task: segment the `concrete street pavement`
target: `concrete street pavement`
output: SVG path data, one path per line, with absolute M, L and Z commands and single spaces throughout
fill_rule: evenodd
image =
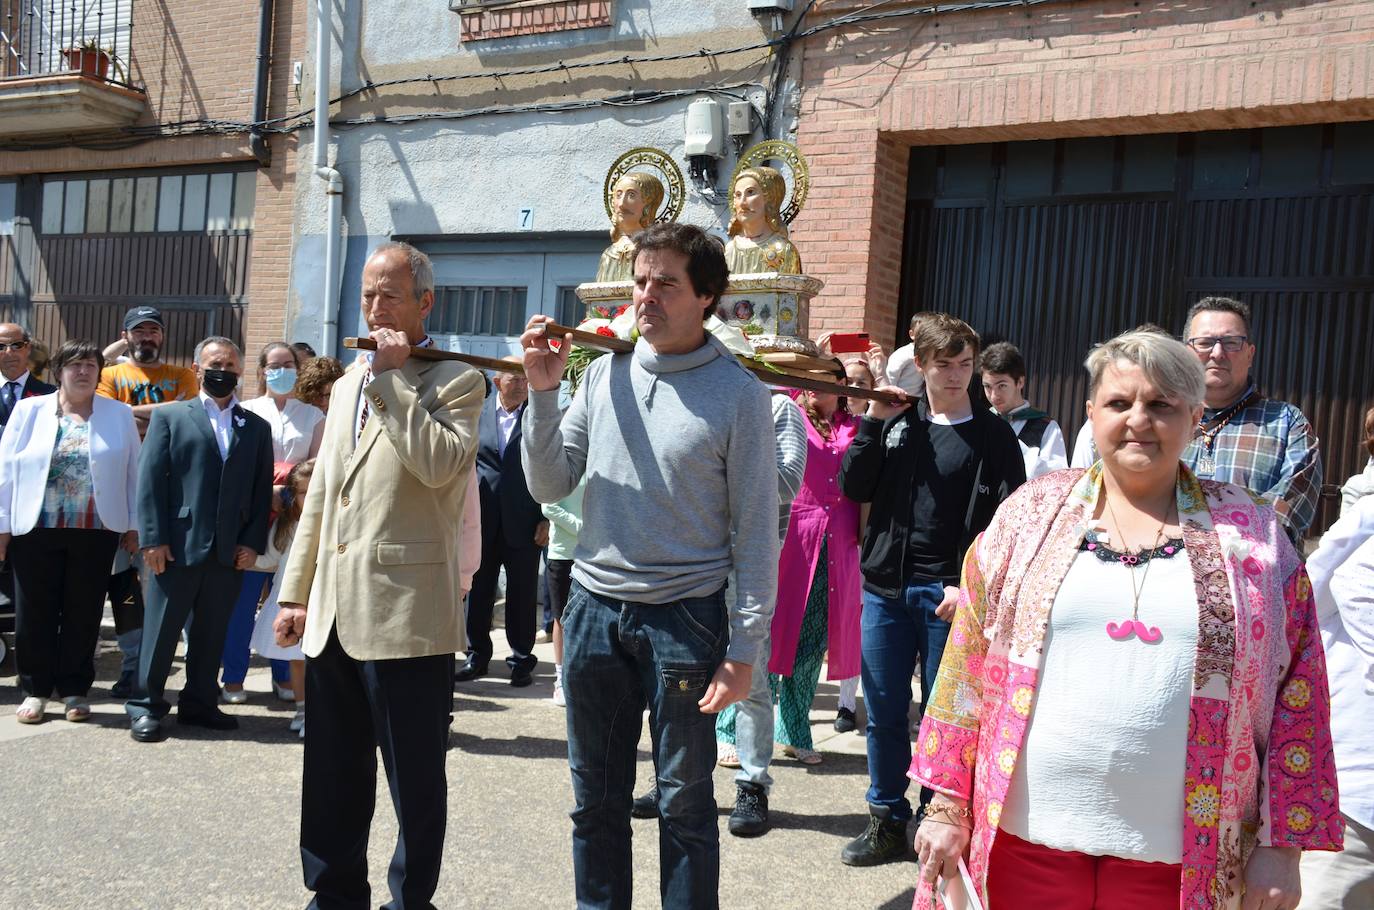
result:
M 301 742 L 285 728 L 293 710 L 270 696 L 267 669 L 256 660 L 246 687 L 254 694 L 249 704 L 226 708 L 241 719 L 241 730 L 224 734 L 169 724 L 170 739 L 158 745 L 132 742 L 120 704 L 107 698 L 119 659 L 107 630 L 102 642 L 92 720 L 84 725 L 68 724 L 50 703 L 47 723 L 20 726 L 12 714 L 20 698 L 11 660 L 0 674 L 0 907 L 64 910 L 75 908 L 173 910 L 300 908 L 307 903 L 297 852 Z M 449 822 L 443 874 L 435 903 L 439 908 L 572 908 L 569 795 L 563 712 L 551 704 L 551 645 L 540 645 L 541 663 L 534 687 L 512 690 L 503 674 L 460 686 L 448 760 Z M 734 910 L 834 907 L 904 910 L 911 906 L 914 865 L 906 863 L 852 870 L 837 860 L 842 845 L 866 826 L 866 769 L 861 735 L 832 732 L 836 687 L 823 683 L 812 724 L 825 763 L 808 768 L 780 756 L 774 766 L 773 831 L 758 840 L 740 840 L 726 833 L 726 817 L 733 799 L 732 771 L 717 769 L 716 789 L 721 808 L 722 906 Z M 386 902 L 385 872 L 396 830 L 384 778 L 380 779 L 370 856 L 375 905 Z M 658 907 L 656 822 L 635 820 L 636 907 Z M 649 778 L 647 722 L 640 753 L 644 780 Z M 180 660 L 168 691 L 180 687 Z

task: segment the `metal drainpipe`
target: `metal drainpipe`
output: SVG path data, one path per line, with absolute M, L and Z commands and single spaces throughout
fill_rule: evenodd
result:
M 329 38 L 332 23 L 327 0 L 316 0 L 316 57 L 314 174 L 326 183 L 327 217 L 325 260 L 325 280 L 323 284 L 323 325 L 320 354 L 334 357 L 337 352 L 338 312 L 343 261 L 343 251 L 341 242 L 343 182 L 340 172 L 328 166 L 329 122 L 329 75 L 330 71 Z
M 261 0 L 257 55 L 257 64 L 254 87 L 253 114 L 253 122 L 260 125 L 267 117 L 270 46 L 274 13 L 274 0 Z M 261 166 L 266 167 L 270 164 L 270 151 L 268 145 L 259 128 L 255 126 L 250 133 L 250 150 Z

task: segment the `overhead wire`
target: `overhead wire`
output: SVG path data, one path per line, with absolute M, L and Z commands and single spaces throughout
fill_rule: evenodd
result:
M 765 130 L 771 129 L 793 44 L 834 30 L 913 17 L 1018 7 L 1027 8 L 1062 0 L 992 0 L 880 10 L 885 1 L 806 27 L 801 27 L 816 0 L 809 0 L 786 33 L 760 41 L 716 49 L 702 48 L 662 54 L 630 55 L 583 61 L 559 61 L 533 66 L 437 75 L 432 74 L 366 82 L 330 100 L 331 107 L 367 93 L 408 84 L 430 84 L 563 73 L 609 67 L 714 58 L 758 51 L 770 51 L 775 65 L 762 114 Z M 205 134 L 234 135 L 257 131 L 266 134 L 290 134 L 313 126 L 314 108 L 260 121 L 240 121 L 204 118 L 121 128 L 107 137 L 80 139 L 65 137 L 44 141 L 0 144 L 0 150 L 23 151 L 70 147 L 98 150 L 118 150 L 156 139 Z M 332 126 L 347 127 L 467 119 L 479 116 L 583 110 L 603 106 L 637 106 L 690 95 L 729 92 L 760 85 L 756 83 L 738 83 L 734 85 L 671 90 L 633 90 L 625 94 L 560 102 L 544 102 L 330 120 Z M 748 65 L 766 63 L 767 56 Z

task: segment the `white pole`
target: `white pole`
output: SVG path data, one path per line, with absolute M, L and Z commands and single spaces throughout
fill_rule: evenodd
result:
M 327 225 L 325 239 L 325 279 L 323 283 L 323 325 L 320 354 L 335 357 L 337 347 L 339 297 L 343 266 L 342 221 L 343 180 L 339 172 L 328 165 L 328 147 L 330 136 L 329 116 L 330 34 L 332 19 L 329 9 L 329 0 L 316 0 L 315 92 L 314 173 L 324 182 L 327 201 Z

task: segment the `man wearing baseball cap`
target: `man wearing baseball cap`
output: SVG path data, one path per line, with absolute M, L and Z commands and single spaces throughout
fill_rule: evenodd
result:
M 195 397 L 198 391 L 198 384 L 192 371 L 187 368 L 160 362 L 164 340 L 164 322 L 159 310 L 146 304 L 130 308 L 124 316 L 122 338 L 127 348 L 127 361 L 110 365 L 103 370 L 98 393 L 132 406 L 140 434 L 145 432 L 153 409 L 166 404 Z
M 97 390 L 98 394 L 131 405 L 140 436 L 145 434 L 153 410 L 178 401 L 193 399 L 198 395 L 199 383 L 191 369 L 160 362 L 165 333 L 163 318 L 158 309 L 145 305 L 130 308 L 124 316 L 122 339 L 125 351 L 107 352 L 107 361 Z M 124 699 L 132 695 L 141 651 L 143 606 L 139 555 L 130 557 L 121 550 L 116 555 L 107 592 L 113 608 L 117 639 L 123 658 L 120 677 L 111 689 L 114 696 Z M 126 354 L 126 360 L 113 363 L 113 353 Z

